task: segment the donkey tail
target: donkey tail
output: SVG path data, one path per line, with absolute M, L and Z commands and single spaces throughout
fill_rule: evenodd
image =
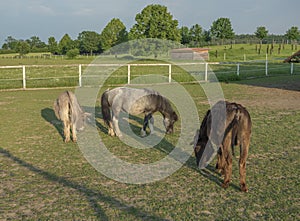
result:
M 108 99 L 108 90 L 107 90 L 102 94 L 101 99 L 101 107 L 103 119 L 105 123 L 105 124 L 109 126 L 110 124 L 111 119 L 110 106 Z

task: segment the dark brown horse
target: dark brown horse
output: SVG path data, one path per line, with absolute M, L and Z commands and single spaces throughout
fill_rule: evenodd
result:
M 240 186 L 242 191 L 247 192 L 248 190 L 246 183 L 246 161 L 249 149 L 252 123 L 249 112 L 241 104 L 219 101 L 213 106 L 211 110 L 208 110 L 202 122 L 198 135 L 198 139 L 195 145 L 194 150 L 196 158 L 197 166 L 201 167 L 206 166 L 209 158 L 214 150 L 213 146 L 217 147 L 218 161 L 217 159 L 216 169 L 221 170 L 221 173 L 224 174 L 224 181 L 222 187 L 227 188 L 231 179 L 232 171 L 232 156 L 234 156 L 233 146 L 240 145 L 239 174 L 240 172 Z

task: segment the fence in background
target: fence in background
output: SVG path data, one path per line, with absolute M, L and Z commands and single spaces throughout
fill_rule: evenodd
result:
M 151 73 L 151 68 L 157 68 L 152 70 L 152 72 L 156 72 L 158 67 L 161 67 L 165 69 L 160 70 L 167 78 L 169 83 L 173 80 L 180 82 L 203 81 L 209 81 L 212 74 L 215 74 L 220 81 L 227 80 L 235 80 L 267 76 L 272 76 L 282 74 L 288 74 L 292 75 L 300 72 L 299 64 L 278 63 L 272 63 L 267 60 L 262 62 L 219 63 L 205 63 L 201 62 L 197 63 L 157 64 L 101 64 L 85 65 L 81 64 L 77 65 L 30 65 L 8 66 L 0 66 L 0 89 L 8 89 L 54 87 L 85 86 L 88 82 L 86 78 L 97 78 L 100 73 L 99 70 L 106 68 L 111 68 L 116 71 L 119 68 L 124 68 L 122 74 L 111 76 L 115 79 L 118 78 L 122 78 L 122 80 L 112 80 L 110 84 L 131 84 L 132 77 L 143 76 L 145 69 L 135 70 L 137 68 L 147 67 Z M 96 67 L 94 75 L 84 75 L 84 69 L 87 67 Z M 183 77 L 182 71 L 179 71 L 178 67 L 189 73 L 194 78 Z

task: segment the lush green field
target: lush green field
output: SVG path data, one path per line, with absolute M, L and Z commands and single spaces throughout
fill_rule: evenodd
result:
M 60 59 L 19 59 L 15 60 L 5 59 L 0 59 L 0 64 L 6 65 L 25 65 L 26 79 L 26 88 L 43 88 L 66 87 L 74 87 L 79 85 L 79 65 L 82 64 L 81 72 L 83 77 L 82 81 L 82 85 L 95 84 L 95 80 L 101 76 L 102 72 L 112 67 L 96 67 L 92 75 L 85 72 L 89 63 L 96 62 L 103 64 L 124 64 L 124 66 L 117 69 L 106 82 L 107 85 L 113 85 L 126 84 L 128 80 L 128 69 L 126 64 L 131 63 L 163 63 L 170 62 L 166 60 L 161 61 L 148 59 L 138 60 L 127 60 L 120 57 L 116 59 L 108 56 L 109 57 L 101 57 L 94 61 L 89 58 L 80 58 L 72 60 Z M 260 78 L 266 76 L 266 63 L 262 61 L 257 61 L 253 62 L 222 62 L 218 64 L 210 64 L 208 67 L 208 80 L 212 80 L 216 76 L 219 81 L 227 82 L 236 81 L 253 78 Z M 188 65 L 184 62 L 172 63 L 172 68 L 171 72 L 173 80 L 183 83 L 195 81 L 195 80 L 202 81 L 205 79 L 205 64 L 200 61 L 192 61 L 192 64 Z M 0 68 L 0 89 L 18 89 L 23 87 L 23 75 L 22 66 L 15 68 Z M 292 67 L 293 74 L 300 74 L 300 64 L 293 64 L 293 69 L 291 64 L 274 61 L 268 61 L 267 70 L 267 76 L 286 75 L 290 75 Z M 131 80 L 142 75 L 156 74 L 168 77 L 168 66 L 141 66 L 137 67 L 131 67 Z M 186 74 L 187 70 L 190 74 Z
M 194 155 L 176 172 L 163 180 L 152 183 L 139 185 L 119 183 L 97 172 L 87 161 L 77 145 L 73 143 L 65 144 L 62 140 L 62 125 L 57 122 L 51 105 L 62 89 L 16 91 L 0 91 L 1 128 L 0 164 L 1 187 L 0 192 L 0 220 L 146 220 L 299 220 L 300 199 L 299 190 L 299 167 L 300 101 L 299 90 L 300 80 L 299 76 L 283 76 L 245 81 L 239 81 L 240 84 L 223 83 L 222 86 L 226 99 L 242 103 L 250 112 L 253 123 L 253 130 L 249 156 L 247 163 L 247 178 L 249 193 L 241 193 L 238 186 L 238 158 L 233 161 L 233 178 L 230 187 L 225 190 L 221 188 L 222 177 L 213 170 L 215 159 L 203 173 L 196 169 Z M 124 160 L 137 163 L 148 163 L 164 157 L 172 148 L 178 139 L 181 122 L 175 123 L 175 134 L 165 136 L 162 142 L 153 148 L 144 150 L 127 146 L 117 138 L 108 136 L 99 112 L 99 102 L 96 106 L 97 129 L 104 142 L 112 153 Z M 208 107 L 207 98 L 198 84 L 185 84 L 184 86 L 197 105 L 200 121 Z M 136 123 L 131 127 L 138 135 L 140 124 Z M 239 156 L 237 147 L 235 153 Z

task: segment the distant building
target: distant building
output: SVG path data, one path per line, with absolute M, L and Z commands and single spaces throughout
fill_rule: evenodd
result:
M 171 59 L 178 60 L 209 60 L 209 48 L 179 48 L 177 49 L 172 49 L 170 53 Z

